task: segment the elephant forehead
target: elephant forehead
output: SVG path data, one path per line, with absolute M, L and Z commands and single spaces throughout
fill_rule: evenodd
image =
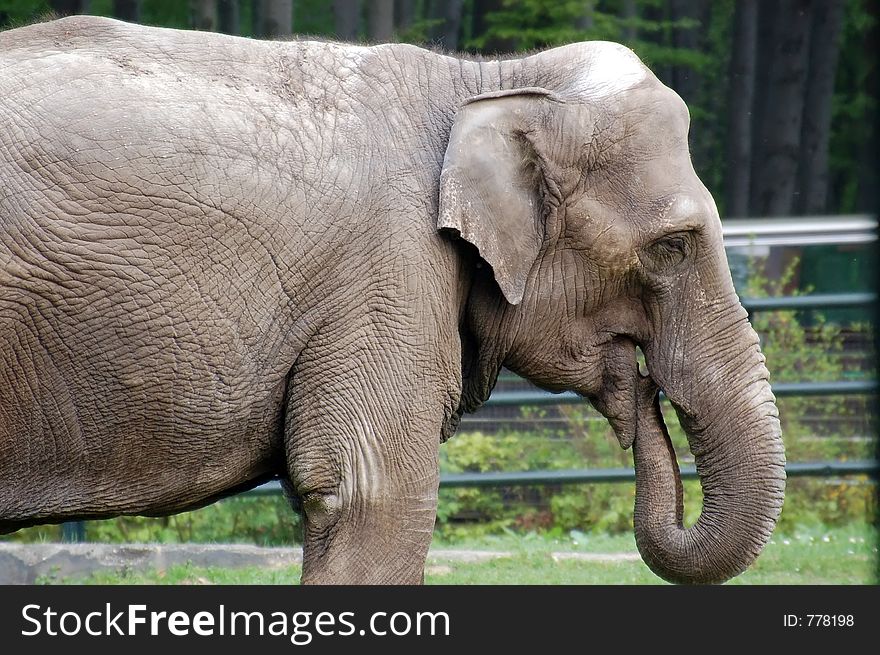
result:
M 597 98 L 607 97 L 633 87 L 648 77 L 649 71 L 634 52 L 622 44 L 606 41 L 590 41 L 562 46 L 534 56 L 548 60 L 547 66 L 568 83 L 563 84 L 565 91 L 575 96 Z
M 583 93 L 597 97 L 601 97 L 617 93 L 632 87 L 645 79 L 647 72 L 646 68 L 635 54 L 627 48 L 619 44 L 608 42 L 596 42 L 593 47 L 586 72 L 580 79 Z
M 690 193 L 676 193 L 669 195 L 654 203 L 650 210 L 649 220 L 653 219 L 654 227 L 659 230 L 690 229 L 704 222 L 709 209 Z

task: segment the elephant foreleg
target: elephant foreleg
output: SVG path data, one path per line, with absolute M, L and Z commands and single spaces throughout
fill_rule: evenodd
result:
M 290 479 L 302 505 L 305 528 L 303 582 L 343 584 L 420 584 L 435 519 L 439 478 L 438 467 L 439 436 L 444 415 L 443 391 L 424 382 L 425 375 L 407 371 L 420 356 L 354 344 L 343 357 L 338 347 L 330 361 L 315 351 L 302 353 L 289 387 L 285 436 Z

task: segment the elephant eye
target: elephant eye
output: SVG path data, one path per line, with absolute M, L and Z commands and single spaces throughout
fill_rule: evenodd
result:
M 660 273 L 676 267 L 686 259 L 690 251 L 691 233 L 681 232 L 667 235 L 653 242 L 644 248 L 641 259 L 646 268 L 653 272 Z

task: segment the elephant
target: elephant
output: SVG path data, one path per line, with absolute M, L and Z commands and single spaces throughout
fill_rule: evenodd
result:
M 488 398 L 503 366 L 552 392 L 574 391 L 608 419 L 622 448 L 632 448 L 636 472 L 634 532 L 643 559 L 657 575 L 673 583 L 721 583 L 747 569 L 768 541 L 781 511 L 785 486 L 784 451 L 776 406 L 761 345 L 735 292 L 725 257 L 718 209 L 689 160 L 689 109 L 628 47 L 604 41 L 573 43 L 514 58 L 469 59 L 402 44 L 360 45 L 302 40 L 279 42 L 129 24 L 106 18 L 78 16 L 20 27 L 0 35 L 0 531 L 8 533 L 29 525 L 132 514 L 159 516 L 189 510 L 278 478 L 303 518 L 303 584 L 421 584 L 436 515 L 440 445 Z M 657 398 L 666 394 L 686 431 L 705 496 L 696 524 L 683 526 L 681 480 Z

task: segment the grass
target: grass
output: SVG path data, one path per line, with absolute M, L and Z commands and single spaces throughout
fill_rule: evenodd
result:
M 430 557 L 426 571 L 426 584 L 470 585 L 479 584 L 555 585 L 608 584 L 666 584 L 648 569 L 641 560 L 607 561 L 587 561 L 565 558 L 590 553 L 633 554 L 637 552 L 632 536 L 590 535 L 574 532 L 565 538 L 555 539 L 534 534 L 488 537 L 464 543 L 450 544 L 434 543 L 434 549 L 506 552 L 509 556 L 478 562 L 464 562 L 457 558 Z M 752 567 L 729 584 L 779 585 L 878 584 L 878 549 L 877 532 L 872 526 L 863 525 L 838 528 L 817 527 L 796 529 L 790 535 L 776 535 Z M 171 567 L 163 571 L 134 572 L 130 571 L 97 573 L 86 578 L 64 579 L 48 576 L 38 581 L 44 584 L 255 584 L 261 585 L 298 584 L 301 570 L 298 566 L 270 570 L 253 567 L 232 569 L 204 568 L 185 565 Z

